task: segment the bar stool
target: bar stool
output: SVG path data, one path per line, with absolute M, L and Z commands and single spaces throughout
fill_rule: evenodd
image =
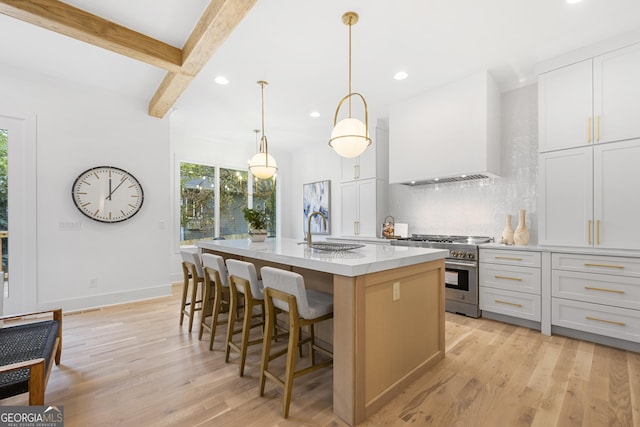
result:
M 228 321 L 227 340 L 225 355 L 225 362 L 229 362 L 230 350 L 232 349 L 236 351 L 240 354 L 240 376 L 244 376 L 244 370 L 248 345 L 249 346 L 262 343 L 262 338 L 249 340 L 250 332 L 252 328 L 264 325 L 264 295 L 262 281 L 258 279 L 257 273 L 254 265 L 248 262 L 232 259 L 228 259 L 226 262 L 229 274 L 230 302 Z M 240 294 L 244 295 L 244 313 L 243 317 L 242 328 L 236 330 L 234 327 L 236 320 Z M 238 333 L 242 334 L 240 343 L 233 343 L 233 336 Z M 254 314 L 253 312 L 254 307 L 260 307 L 260 313 Z M 260 318 L 259 322 L 251 322 L 256 317 Z
M 326 293 L 305 288 L 303 277 L 297 273 L 270 267 L 262 267 L 261 272 L 264 286 L 266 315 L 266 321 L 262 353 L 262 359 L 260 381 L 260 396 L 264 396 L 264 391 L 266 379 L 270 379 L 283 388 L 284 399 L 283 406 L 283 417 L 288 418 L 293 383 L 293 379 L 332 364 L 332 359 L 316 363 L 314 350 L 320 351 L 332 358 L 332 352 L 319 346 L 315 343 L 314 324 L 329 319 L 333 318 L 333 296 Z M 273 329 L 271 325 L 275 322 L 275 308 L 289 313 L 289 338 L 287 348 L 271 354 L 272 333 Z M 311 366 L 296 371 L 296 348 L 301 342 L 310 342 Z M 284 380 L 269 370 L 269 361 L 287 354 Z M 300 341 L 300 328 L 309 325 L 309 337 Z
M 203 302 L 197 298 L 200 285 L 204 280 L 204 275 L 200 257 L 197 252 L 185 251 L 181 251 L 182 260 L 183 258 L 182 266 L 184 278 L 184 283 L 181 302 L 180 325 L 183 325 L 183 320 L 185 315 L 189 316 L 189 325 L 188 332 L 192 331 L 193 322 L 195 311 L 202 311 Z M 187 300 L 190 286 L 192 290 L 189 302 Z M 189 285 L 191 281 L 192 286 Z
M 201 340 L 205 330 L 210 331 L 210 345 L 209 349 L 213 350 L 216 329 L 217 325 L 228 322 L 225 320 L 218 320 L 218 317 L 221 312 L 228 311 L 230 302 L 230 296 L 228 272 L 224 260 L 221 256 L 207 253 L 201 256 L 204 269 L 204 302 L 203 313 L 200 324 L 199 339 Z M 210 319 L 210 323 L 207 323 L 207 319 Z

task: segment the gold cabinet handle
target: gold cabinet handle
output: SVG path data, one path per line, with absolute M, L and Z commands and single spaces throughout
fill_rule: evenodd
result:
M 515 303 L 499 300 L 497 299 L 493 300 L 497 303 L 509 305 L 518 307 L 522 307 L 522 304 Z
M 499 256 L 495 256 L 495 259 L 501 259 L 508 260 L 521 261 L 524 259 L 522 258 L 513 257 Z
M 620 326 L 626 326 L 626 323 L 622 322 L 608 320 L 590 316 L 589 316 L 584 317 L 588 320 L 591 320 L 605 323 L 612 324 Z
M 496 279 L 501 279 L 517 281 L 521 281 L 524 279 L 520 278 L 516 278 L 505 276 L 494 275 Z
M 596 141 L 599 141 L 600 139 L 600 115 L 596 116 Z
M 620 269 L 624 269 L 624 266 L 617 265 L 613 265 L 594 263 L 584 263 L 584 266 L 587 267 L 600 267 L 605 268 Z
M 596 220 L 596 245 L 600 245 L 600 220 Z
M 353 167 L 353 178 L 356 179 L 358 178 L 357 173 L 357 165 L 354 164 Z
M 588 245 L 590 245 L 592 244 L 591 239 L 591 220 L 588 220 Z
M 588 119 L 588 143 L 591 143 L 591 116 L 589 116 Z
M 607 292 L 623 294 L 626 292 L 622 290 L 611 289 L 603 288 L 589 286 L 585 286 L 583 287 L 587 290 L 593 290 Z

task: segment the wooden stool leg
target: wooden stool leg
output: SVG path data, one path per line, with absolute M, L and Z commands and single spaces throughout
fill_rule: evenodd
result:
M 188 332 L 192 332 L 193 323 L 195 311 L 198 289 L 198 282 L 197 278 L 193 278 L 192 282 L 193 284 L 189 310 L 189 325 Z
M 245 296 L 245 310 L 243 322 L 242 334 L 240 361 L 240 376 L 243 377 L 246 358 L 248 344 L 251 327 L 251 322 L 254 304 L 253 299 Z
M 232 342 L 233 336 L 234 327 L 236 319 L 238 306 L 238 296 L 235 284 L 231 283 L 230 286 L 230 303 L 228 319 L 228 324 L 226 344 L 225 355 L 225 362 L 228 363 L 229 361 L 230 350 L 231 348 L 230 343 Z
M 283 417 L 287 419 L 291 400 L 292 389 L 295 370 L 296 358 L 296 349 L 298 346 L 300 328 L 297 319 L 290 318 L 291 325 L 290 328 L 290 332 L 286 362 L 284 385 Z
M 179 320 L 180 327 L 183 323 L 184 318 L 187 298 L 189 286 L 189 281 L 188 272 L 184 271 L 185 276 L 184 281 L 181 301 L 180 316 L 180 322 Z M 185 269 L 184 265 L 183 267 L 183 271 Z
M 265 303 L 266 319 L 265 332 L 263 339 L 262 360 L 260 378 L 260 396 L 264 396 L 264 391 L 266 380 L 266 376 L 265 371 L 267 371 L 270 357 L 271 346 L 271 342 L 273 338 L 274 329 L 275 323 L 275 316 L 273 303 L 265 297 Z
M 218 321 L 218 316 L 220 312 L 221 301 L 222 295 L 216 289 L 215 296 L 213 306 L 210 340 L 210 345 L 209 350 L 213 350 L 215 335 L 216 330 Z

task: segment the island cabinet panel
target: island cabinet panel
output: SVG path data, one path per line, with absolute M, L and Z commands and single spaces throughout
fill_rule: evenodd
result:
M 444 357 L 444 261 L 434 261 L 429 263 L 405 267 L 353 278 L 334 276 L 334 324 L 341 325 L 334 330 L 334 411 L 346 421 L 357 424 L 378 410 L 400 392 L 407 385 Z M 344 391 L 355 396 L 352 408 L 344 406 L 344 400 L 337 397 Z M 394 285 L 399 291 L 399 298 L 394 301 Z M 347 367 L 344 361 L 354 364 Z

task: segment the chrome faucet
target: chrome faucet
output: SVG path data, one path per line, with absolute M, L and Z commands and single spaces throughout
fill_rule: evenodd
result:
M 310 247 L 312 246 L 311 225 L 311 221 L 312 217 L 316 215 L 320 215 L 323 219 L 323 223 L 325 228 L 327 227 L 327 220 L 326 215 L 319 211 L 315 211 L 310 214 L 308 218 L 307 235 L 306 239 L 307 241 L 307 246 Z

